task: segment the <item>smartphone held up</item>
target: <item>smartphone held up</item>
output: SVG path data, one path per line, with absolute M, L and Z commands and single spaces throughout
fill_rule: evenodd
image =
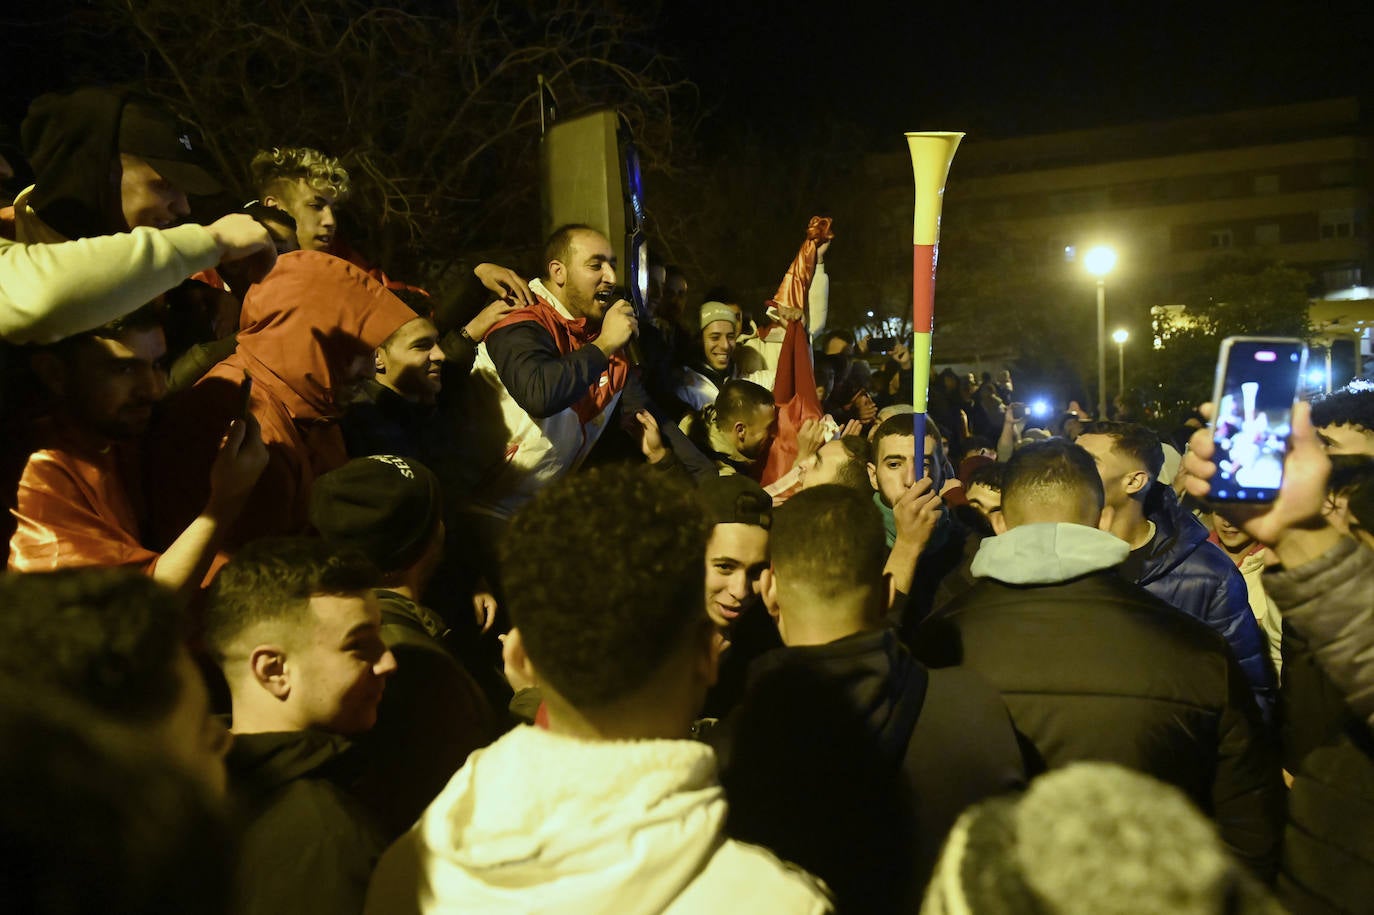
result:
M 1217 471 L 1212 481 L 1210 499 L 1222 502 L 1263 503 L 1274 501 L 1282 482 L 1284 460 L 1291 431 L 1293 407 L 1301 391 L 1306 368 L 1307 347 L 1301 340 L 1288 338 L 1232 337 L 1222 340 L 1213 395 L 1215 410 L 1212 428 Z

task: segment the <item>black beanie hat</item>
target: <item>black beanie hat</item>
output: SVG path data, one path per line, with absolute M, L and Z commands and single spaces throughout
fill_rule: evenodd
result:
M 442 506 L 438 481 L 432 471 L 413 459 L 387 455 L 378 455 L 355 459 L 317 479 L 311 492 L 310 521 L 327 542 L 357 548 L 385 573 L 406 569 L 422 555 L 441 516 Z

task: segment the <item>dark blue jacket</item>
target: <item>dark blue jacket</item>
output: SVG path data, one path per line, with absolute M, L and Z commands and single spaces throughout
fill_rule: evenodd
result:
M 1158 507 L 1147 516 L 1158 528 L 1138 584 L 1161 600 L 1209 625 L 1227 639 L 1249 682 L 1265 720 L 1269 722 L 1276 696 L 1276 678 L 1267 650 L 1267 642 L 1249 605 L 1245 580 L 1233 562 L 1216 546 L 1208 542 L 1208 530 L 1180 504 L 1171 489 L 1157 485 L 1149 498 Z

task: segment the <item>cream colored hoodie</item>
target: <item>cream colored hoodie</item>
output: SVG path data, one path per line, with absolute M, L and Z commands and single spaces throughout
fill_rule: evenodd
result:
M 43 224 L 26 204 L 29 188 L 15 202 L 19 243 L 0 239 L 0 339 L 13 343 L 49 343 L 102 325 L 139 308 L 193 274 L 217 264 L 221 253 L 212 234 L 202 226 L 189 224 L 166 229 L 136 228 L 130 232 L 68 241 Z
M 762 849 L 728 839 L 721 833 L 728 808 L 716 776 L 716 759 L 710 747 L 691 741 L 589 742 L 522 726 L 472 756 L 414 826 L 386 852 L 373 875 L 365 910 L 368 915 L 411 913 L 601 913 L 628 915 L 746 912 L 751 913 L 820 913 L 832 911 L 821 883 Z

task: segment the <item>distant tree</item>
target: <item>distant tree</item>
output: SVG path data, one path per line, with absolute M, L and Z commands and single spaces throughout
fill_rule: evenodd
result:
M 537 164 L 540 112 L 536 77 L 544 75 L 565 118 L 594 107 L 615 106 L 630 121 L 647 170 L 669 168 L 677 140 L 690 128 L 696 93 L 650 45 L 647 24 L 617 4 L 564 0 L 545 3 L 464 0 L 378 5 L 367 0 L 200 0 L 97 0 L 79 19 L 89 40 L 72 66 L 108 80 L 113 67 L 168 103 L 203 130 L 209 151 L 244 200 L 247 163 L 257 148 L 307 144 L 341 157 L 355 179 L 346 225 L 349 241 L 394 274 L 426 283 L 457 261 L 538 244 L 540 230 Z
M 1239 252 L 1215 257 L 1207 266 L 1196 285 L 1182 296 L 1185 307 L 1181 312 L 1157 314 L 1154 329 L 1157 345 L 1147 354 L 1140 373 L 1142 398 L 1155 409 L 1166 424 L 1211 395 L 1220 340 L 1229 336 L 1276 336 L 1310 338 L 1308 314 L 1310 275 L 1263 254 Z

